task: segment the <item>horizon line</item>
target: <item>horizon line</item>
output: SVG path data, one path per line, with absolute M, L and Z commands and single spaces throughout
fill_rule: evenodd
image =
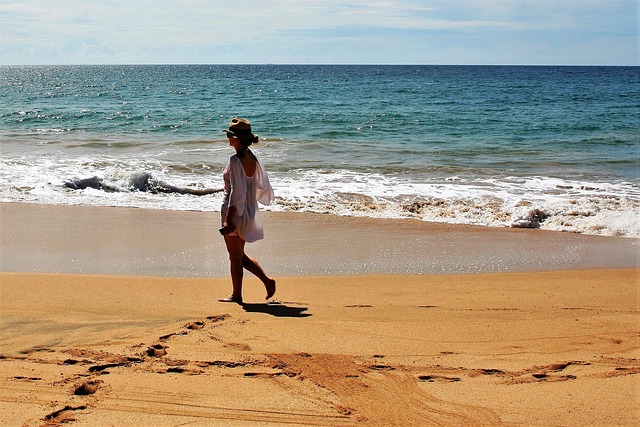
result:
M 547 64 L 502 64 L 498 63 L 494 64 L 481 64 L 453 63 L 449 64 L 441 63 L 311 63 L 248 63 L 208 63 L 204 62 L 182 63 L 126 63 L 121 63 L 35 63 L 13 64 L 0 64 L 1 67 L 17 67 L 40 66 L 188 66 L 205 65 L 228 66 L 240 66 L 244 65 L 249 66 L 421 66 L 463 66 L 467 67 L 476 66 L 480 67 L 484 66 L 497 67 L 503 66 L 508 67 L 515 67 L 519 66 L 524 67 L 640 67 L 640 64 L 555 64 L 551 63 Z

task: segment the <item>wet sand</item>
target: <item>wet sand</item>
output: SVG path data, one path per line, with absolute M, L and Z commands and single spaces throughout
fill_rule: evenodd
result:
M 416 220 L 393 220 L 343 217 L 316 214 L 267 212 L 263 214 L 265 224 L 265 239 L 247 246 L 247 252 L 257 258 L 268 272 L 280 276 L 386 274 L 453 274 L 598 268 L 637 268 L 640 239 L 604 237 L 526 229 L 492 228 L 428 223 Z M 117 208 L 0 203 L 0 270 L 7 272 L 30 272 L 198 277 L 227 277 L 229 260 L 219 231 L 219 212 L 191 212 Z

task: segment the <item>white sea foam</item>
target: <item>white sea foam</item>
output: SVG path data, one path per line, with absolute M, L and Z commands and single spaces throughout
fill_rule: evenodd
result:
M 570 181 L 545 177 L 464 180 L 459 178 L 432 182 L 425 180 L 417 182 L 400 176 L 390 177 L 375 174 L 359 175 L 352 172 L 325 174 L 307 171 L 296 177 L 290 177 L 280 180 L 278 204 L 273 209 L 288 209 L 348 215 L 396 218 L 418 218 L 427 221 L 500 227 L 519 226 L 592 234 L 640 237 L 640 192 L 637 187 L 628 183 L 617 184 Z M 538 210 L 541 214 L 537 223 L 525 220 L 532 212 Z
M 277 211 L 298 211 L 385 218 L 414 218 L 426 221 L 499 227 L 533 227 L 542 229 L 612 236 L 640 237 L 640 189 L 634 183 L 622 182 L 617 183 L 574 181 L 551 177 L 482 177 L 468 178 L 456 176 L 434 178 L 425 175 L 368 173 L 334 169 L 330 170 L 271 171 L 270 175 L 276 194 L 276 203 L 263 209 Z M 14 156 L 3 158 L 0 185 L 0 200 L 7 202 L 139 207 L 156 209 L 218 211 L 222 197 L 220 193 L 204 196 L 173 194 L 156 194 L 132 190 L 131 181 L 140 172 L 150 173 L 155 179 L 177 187 L 200 188 L 222 188 L 221 166 L 202 165 L 198 168 L 179 167 L 157 157 L 128 159 L 103 157 Z M 95 189 L 73 190 L 63 185 L 66 180 L 99 176 L 110 186 L 122 191 L 108 192 Z

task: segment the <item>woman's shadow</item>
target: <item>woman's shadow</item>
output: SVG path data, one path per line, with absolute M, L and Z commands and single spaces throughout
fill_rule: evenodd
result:
M 289 306 L 279 302 L 273 302 L 269 303 L 241 303 L 242 308 L 247 312 L 252 312 L 263 313 L 278 317 L 287 317 L 302 318 L 311 316 L 311 313 L 305 313 L 308 309 L 307 307 Z

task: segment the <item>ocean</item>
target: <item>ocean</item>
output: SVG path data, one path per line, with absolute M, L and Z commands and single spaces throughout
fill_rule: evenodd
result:
M 252 148 L 268 170 L 277 201 L 263 210 L 313 212 L 340 215 L 397 218 L 497 227 L 525 227 L 599 235 L 640 237 L 640 67 L 482 66 L 260 65 L 137 65 L 71 66 L 0 66 L 0 202 L 139 207 L 153 209 L 219 211 L 222 194 L 193 195 L 157 189 L 222 189 L 222 172 L 232 151 L 222 131 L 233 116 L 249 118 L 261 141 Z M 103 188 L 72 189 L 64 183 L 97 176 Z

